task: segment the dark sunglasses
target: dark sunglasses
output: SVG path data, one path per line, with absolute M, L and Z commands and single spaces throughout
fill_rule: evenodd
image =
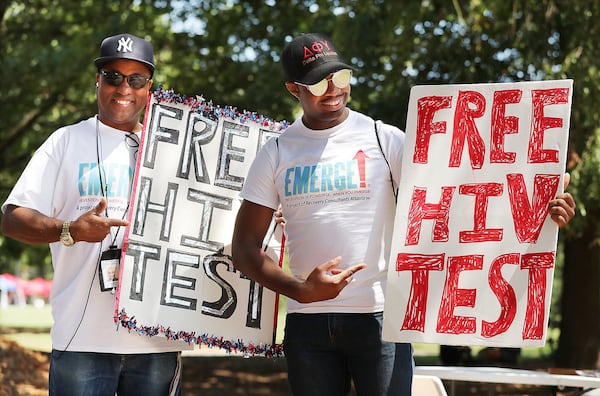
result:
M 140 89 L 144 87 L 148 82 L 151 78 L 138 74 L 133 74 L 127 76 L 115 71 L 100 70 L 100 73 L 108 84 L 112 86 L 120 86 L 126 79 L 129 86 L 134 89 Z

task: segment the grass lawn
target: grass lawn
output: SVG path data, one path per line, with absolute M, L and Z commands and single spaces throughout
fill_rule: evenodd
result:
M 24 306 L 10 305 L 5 308 L 0 308 L 0 327 L 37 329 L 44 329 L 49 330 L 52 324 L 51 308 L 47 304 L 40 308 L 39 308 L 29 304 Z
M 0 307 L 0 332 L 6 337 L 29 349 L 47 352 L 51 351 L 51 343 L 49 331 L 52 324 L 52 319 L 50 306 L 46 305 L 40 309 L 32 305 L 18 306 L 11 305 L 4 309 Z M 421 364 L 433 364 L 437 358 L 438 352 L 438 346 L 427 344 L 415 344 L 415 355 L 419 360 L 423 360 L 429 362 Z M 278 320 L 277 342 L 282 342 L 285 322 L 285 299 L 283 299 Z
M 49 333 L 52 322 L 51 310 L 49 305 L 39 308 L 32 305 L 18 306 L 9 305 L 6 309 L 0 308 L 0 332 L 6 337 L 15 341 L 26 348 L 46 352 L 51 351 L 51 342 Z M 415 357 L 426 362 L 421 364 L 434 364 L 437 359 L 439 346 L 431 344 L 415 344 Z M 282 342 L 285 322 L 285 298 L 282 298 L 276 339 L 277 343 Z
M 50 329 L 52 322 L 51 310 L 49 304 L 39 308 L 32 305 L 18 306 L 11 305 L 5 308 L 0 308 L 0 334 L 12 340 L 29 349 L 45 352 L 51 351 Z M 432 365 L 439 364 L 439 345 L 432 344 L 414 343 L 415 362 L 419 365 Z M 523 348 L 521 354 L 521 360 L 537 360 L 544 359 L 550 356 L 552 351 L 548 342 L 544 348 Z M 282 298 L 280 307 L 276 340 L 279 344 L 282 340 L 285 321 L 285 298 Z M 484 347 L 472 347 L 472 355 L 475 356 Z M 554 339 L 558 338 L 554 331 L 550 329 L 548 338 Z
M 50 305 L 46 305 L 40 308 L 30 305 L 21 306 L 11 305 L 5 308 L 0 308 L 0 332 L 5 337 L 12 340 L 29 349 L 45 352 L 50 352 L 51 348 L 50 331 L 52 320 Z

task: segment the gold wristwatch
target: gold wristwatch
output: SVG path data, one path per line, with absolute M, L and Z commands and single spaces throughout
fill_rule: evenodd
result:
M 61 244 L 65 246 L 70 246 L 74 245 L 75 242 L 70 233 L 69 227 L 70 225 L 70 221 L 65 221 L 63 224 L 59 240 L 60 240 Z

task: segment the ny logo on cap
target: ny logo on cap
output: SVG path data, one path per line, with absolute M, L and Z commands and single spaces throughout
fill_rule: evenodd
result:
M 121 37 L 118 42 L 118 47 L 116 51 L 119 52 L 133 52 L 133 40 L 129 37 Z

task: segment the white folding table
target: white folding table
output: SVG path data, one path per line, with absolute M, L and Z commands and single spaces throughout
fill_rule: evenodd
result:
M 567 387 L 581 388 L 580 395 L 584 395 L 599 394 L 595 389 L 600 388 L 600 378 L 598 372 L 590 372 L 580 371 L 582 375 L 578 374 L 556 374 L 548 372 L 497 367 L 473 367 L 451 366 L 415 366 L 415 374 L 428 375 L 433 375 L 445 380 L 456 381 L 464 381 L 488 383 L 500 383 L 521 384 L 554 386 L 559 389 L 563 389 Z M 451 396 L 454 395 L 453 382 L 449 392 Z M 488 394 L 493 395 L 494 389 L 490 386 Z

